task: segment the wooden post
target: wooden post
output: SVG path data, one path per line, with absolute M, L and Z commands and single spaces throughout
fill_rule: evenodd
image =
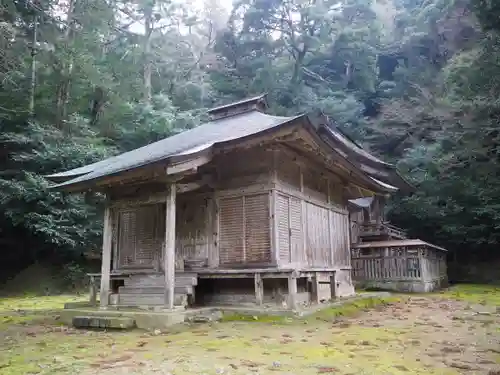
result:
M 330 287 L 331 299 L 332 301 L 336 299 L 337 295 L 337 288 L 336 281 L 335 272 L 333 272 L 330 277 Z
M 280 268 L 282 262 L 280 260 L 279 237 L 278 227 L 277 206 L 277 186 L 279 182 L 278 177 L 279 151 L 275 149 L 272 152 L 272 162 L 271 177 L 272 189 L 270 193 L 270 201 L 269 205 L 270 213 L 270 228 L 271 242 L 272 260 L 276 267 Z
M 428 258 L 423 256 L 424 249 L 420 248 L 418 249 L 419 269 L 420 270 L 418 270 L 420 274 L 419 281 L 424 282 L 432 280 L 435 276 L 436 275 L 432 275 L 432 268 L 430 269 L 431 271 L 431 275 L 429 275 L 427 264 L 428 264 Z M 432 259 L 431 262 L 433 261 Z
M 104 213 L 103 243 L 102 256 L 101 276 L 100 293 L 100 308 L 106 309 L 109 303 L 110 277 L 111 260 L 112 244 L 112 219 L 111 208 L 107 206 Z
M 279 268 L 281 264 L 280 260 L 279 237 L 278 227 L 277 206 L 277 193 L 274 188 L 270 193 L 270 233 L 271 237 L 272 259 L 273 263 Z
M 96 304 L 97 296 L 95 276 L 91 275 L 90 277 L 89 292 L 89 301 L 91 306 L 96 306 Z
M 312 300 L 317 304 L 321 303 L 320 302 L 320 293 L 319 288 L 320 290 L 320 285 L 319 280 L 318 273 L 314 273 L 314 275 L 312 279 Z
M 327 179 L 327 191 L 328 213 L 328 223 L 329 243 L 330 249 L 329 253 L 330 253 L 329 265 L 333 266 L 336 265 L 335 252 L 334 242 L 335 230 L 337 228 L 333 228 L 333 223 L 334 223 L 332 210 L 331 193 L 330 179 Z
M 166 308 L 173 309 L 174 305 L 175 289 L 175 251 L 176 209 L 176 187 L 175 183 L 169 183 L 167 188 L 166 207 L 166 218 L 165 222 L 166 226 L 165 231 L 164 265 L 165 279 L 165 299 L 164 303 Z
M 289 275 L 288 280 L 288 307 L 293 310 L 296 310 L 297 306 L 297 280 L 296 275 L 292 273 L 292 274 Z
M 112 270 L 114 270 L 118 269 L 119 265 L 118 241 L 119 219 L 120 212 L 118 209 L 114 209 L 113 216 L 112 237 Z
M 254 281 L 256 300 L 256 304 L 258 305 L 262 305 L 263 303 L 263 297 L 264 293 L 263 282 L 261 275 L 262 274 L 256 273 L 254 276 Z

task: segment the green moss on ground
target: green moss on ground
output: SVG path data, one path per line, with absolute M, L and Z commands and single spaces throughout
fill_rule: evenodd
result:
M 52 324 L 56 323 L 58 312 L 63 308 L 65 303 L 86 300 L 84 296 L 67 295 L 53 296 L 31 296 L 26 296 L 8 297 L 0 298 L 0 333 L 10 326 L 20 325 L 24 326 L 28 325 L 43 324 Z
M 253 322 L 262 323 L 279 324 L 283 324 L 291 323 L 295 320 L 289 317 L 276 315 L 270 315 L 262 314 L 254 315 L 250 314 L 232 313 L 227 313 L 222 316 L 221 322 Z
M 0 324 L 0 373 L 7 375 L 30 373 L 53 374 L 106 374 L 155 372 L 182 375 L 197 373 L 242 375 L 254 372 L 266 375 L 285 373 L 296 373 L 311 375 L 319 373 L 389 375 L 417 374 L 426 375 L 457 375 L 461 371 L 444 364 L 440 357 L 427 356 L 427 348 L 443 340 L 440 333 L 430 342 L 428 335 L 440 329 L 435 327 L 431 330 L 422 331 L 426 326 L 412 324 L 406 317 L 411 311 L 411 301 L 404 295 L 382 298 L 363 298 L 325 309 L 305 318 L 293 318 L 276 316 L 226 315 L 223 322 L 179 327 L 166 334 L 157 335 L 135 330 L 127 332 L 96 332 L 80 331 L 58 326 L 48 319 L 53 318 L 54 309 L 62 307 L 64 303 L 82 299 L 74 296 L 32 297 L 0 300 L 0 316 L 4 316 Z M 467 286 L 438 294 L 440 298 L 463 299 L 496 303 L 490 287 Z M 452 321 L 464 325 L 466 333 L 468 321 Z M 378 308 L 380 313 L 363 314 Z M 399 313 L 402 320 L 393 317 Z M 439 346 L 436 353 L 442 356 Z
M 68 295 L 46 296 L 24 295 L 20 296 L 0 298 L 0 313 L 8 311 L 12 311 L 23 310 L 30 311 L 53 310 L 62 309 L 65 303 L 87 301 L 88 297 L 84 295 L 76 296 L 78 295 Z
M 453 299 L 475 304 L 489 305 L 500 306 L 500 286 L 473 284 L 460 284 L 455 286 L 451 287 L 446 290 L 436 293 L 440 297 Z
M 361 298 L 344 304 L 323 309 L 309 316 L 308 319 L 329 320 L 340 317 L 349 317 L 366 310 L 384 306 L 402 301 L 405 298 L 397 296 L 392 296 L 390 297 L 373 297 Z
M 277 324 L 303 323 L 304 321 L 317 320 L 331 320 L 340 317 L 349 317 L 366 310 L 384 306 L 394 303 L 401 302 L 405 297 L 401 296 L 393 297 L 374 297 L 370 296 L 365 298 L 361 298 L 335 306 L 327 307 L 303 318 L 293 318 L 286 316 L 260 314 L 256 315 L 249 314 L 233 313 L 223 314 L 222 322 L 251 322 Z

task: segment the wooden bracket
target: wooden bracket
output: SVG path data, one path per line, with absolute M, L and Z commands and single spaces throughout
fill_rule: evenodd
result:
M 173 175 L 183 173 L 196 173 L 198 168 L 199 167 L 209 162 L 213 158 L 209 155 L 202 155 L 192 159 L 188 160 L 171 165 L 166 167 L 166 175 Z

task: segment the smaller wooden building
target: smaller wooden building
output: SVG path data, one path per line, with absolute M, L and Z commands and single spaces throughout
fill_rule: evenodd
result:
M 384 206 L 387 198 L 377 196 L 354 199 L 349 201 L 351 232 L 351 247 L 353 274 L 353 279 L 357 286 L 405 292 L 429 292 L 447 286 L 446 250 L 438 246 L 416 239 L 407 239 L 406 232 L 385 220 Z
M 358 286 L 405 292 L 429 292 L 447 286 L 446 250 L 442 248 L 417 239 L 404 239 L 402 240 L 392 240 L 374 241 L 366 243 L 360 243 L 352 245 L 352 256 L 353 278 Z

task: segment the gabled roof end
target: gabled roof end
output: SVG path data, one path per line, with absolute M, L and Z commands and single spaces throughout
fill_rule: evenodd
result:
M 265 93 L 258 96 L 253 97 L 213 108 L 207 111 L 209 115 L 211 121 L 213 121 L 232 116 L 240 114 L 246 112 L 256 110 L 261 112 L 265 112 L 268 107 L 266 99 L 267 94 Z

